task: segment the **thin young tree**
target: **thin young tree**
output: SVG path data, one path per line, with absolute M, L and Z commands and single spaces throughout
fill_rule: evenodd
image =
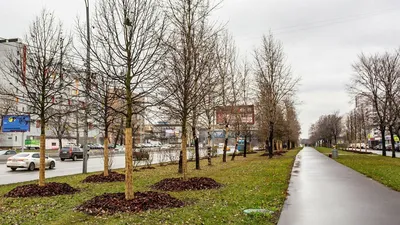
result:
M 171 37 L 167 43 L 168 49 L 167 64 L 167 80 L 164 84 L 165 93 L 171 95 L 169 99 L 165 102 L 164 107 L 172 118 L 180 121 L 182 133 L 181 138 L 181 157 L 183 178 L 187 180 L 187 131 L 191 116 L 197 116 L 199 106 L 207 94 L 210 87 L 207 85 L 211 79 L 212 84 L 215 80 L 207 70 L 212 64 L 214 56 L 214 51 L 216 32 L 209 22 L 210 15 L 214 8 L 208 1 L 196 0 L 189 1 L 183 0 L 169 0 L 166 6 L 168 19 L 171 25 L 170 32 Z
M 125 116 L 125 145 L 126 149 L 125 154 L 125 196 L 128 200 L 134 198 L 133 185 L 133 163 L 134 133 L 137 127 L 134 117 L 138 117 L 147 108 L 155 104 L 154 100 L 157 90 L 164 81 L 162 74 L 166 52 L 163 45 L 166 28 L 166 22 L 163 11 L 157 2 L 153 0 L 100 0 L 96 6 L 92 20 L 92 24 L 94 28 L 92 34 L 92 44 L 90 48 L 93 59 L 92 66 L 93 69 L 107 75 L 109 80 L 113 80 L 115 85 L 117 96 L 121 100 L 117 111 Z M 79 33 L 84 46 L 86 42 L 86 37 L 84 29 L 79 29 Z
M 227 148 L 231 123 L 232 120 L 236 118 L 232 117 L 234 108 L 232 104 L 236 104 L 236 100 L 232 101 L 233 97 L 233 90 L 234 89 L 230 88 L 232 83 L 232 79 L 236 77 L 237 73 L 236 61 L 237 57 L 236 52 L 236 47 L 232 37 L 227 31 L 224 31 L 218 41 L 217 50 L 217 63 L 219 84 L 216 88 L 219 90 L 221 107 L 219 108 L 223 113 L 222 118 L 218 118 L 217 122 L 224 127 L 225 137 L 223 149 L 223 157 L 222 161 L 226 163 L 227 157 Z M 224 121 L 219 121 L 222 119 Z
M 286 63 L 282 45 L 280 41 L 276 40 L 271 32 L 268 36 L 263 36 L 261 47 L 255 51 L 255 70 L 256 80 L 258 83 L 259 101 L 264 118 L 269 129 L 268 146 L 269 147 L 268 151 L 270 159 L 273 155 L 273 147 L 277 116 L 278 105 L 281 104 L 284 99 L 294 94 L 296 90 L 296 86 L 300 80 L 292 76 L 290 68 Z
M 71 39 L 64 35 L 61 23 L 58 22 L 52 13 L 44 9 L 33 21 L 25 38 L 25 43 L 23 50 L 26 55 L 26 61 L 23 67 L 16 61 L 16 55 L 12 53 L 8 54 L 8 59 L 4 66 L 1 67 L 6 79 L 10 86 L 12 86 L 11 90 L 1 86 L 1 94 L 18 99 L 18 102 L 26 106 L 29 114 L 36 116 L 40 121 L 40 126 L 41 130 L 40 137 L 40 157 L 39 180 L 39 186 L 45 186 L 45 150 L 46 126 L 50 119 L 64 113 L 57 110 L 58 106 L 67 104 L 67 94 L 65 90 L 71 83 L 69 78 L 66 74 L 60 73 L 60 67 L 63 63 L 63 58 L 69 50 Z

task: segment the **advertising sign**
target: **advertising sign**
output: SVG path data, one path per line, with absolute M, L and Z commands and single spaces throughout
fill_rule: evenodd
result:
M 230 124 L 236 124 L 240 123 L 247 124 L 254 124 L 254 105 L 245 105 L 241 106 L 235 106 L 217 107 L 216 112 L 216 120 L 217 124 L 224 124 L 227 122 Z
M 25 132 L 30 131 L 30 116 L 28 115 L 4 115 L 2 118 L 2 132 Z

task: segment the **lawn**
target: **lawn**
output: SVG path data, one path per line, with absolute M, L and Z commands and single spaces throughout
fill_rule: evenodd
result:
M 386 157 L 378 155 L 372 154 L 366 155 L 354 153 L 343 151 L 339 151 L 339 156 L 337 161 L 344 165 L 349 167 L 383 184 L 397 191 L 400 191 L 400 159 L 396 158 Z M 331 149 L 321 147 L 316 149 L 325 154 L 331 153 Z
M 283 156 L 272 159 L 260 156 L 261 153 L 248 155 L 248 158 L 238 157 L 232 162 L 222 163 L 221 157 L 213 159 L 214 166 L 207 166 L 207 160 L 201 160 L 202 170 L 198 171 L 194 170 L 194 162 L 189 163 L 189 175 L 195 177 L 209 177 L 224 185 L 221 189 L 216 190 L 168 192 L 173 196 L 186 202 L 187 206 L 180 208 L 150 211 L 134 214 L 123 213 L 110 216 L 91 216 L 74 210 L 75 207 L 92 198 L 105 193 L 124 192 L 124 183 L 89 184 L 80 182 L 88 175 L 75 175 L 48 179 L 47 182 L 65 182 L 81 190 L 79 194 L 39 198 L 4 198 L 3 195 L 19 184 L 0 186 L 0 224 L 143 224 L 276 224 L 279 218 L 280 211 L 285 200 L 291 170 L 295 156 L 299 150 L 291 150 Z M 157 165 L 155 170 L 145 170 L 134 173 L 134 191 L 146 191 L 150 190 L 149 186 L 165 178 L 178 177 L 176 164 L 163 167 Z M 243 210 L 249 208 L 266 208 L 276 212 L 271 215 L 244 215 Z

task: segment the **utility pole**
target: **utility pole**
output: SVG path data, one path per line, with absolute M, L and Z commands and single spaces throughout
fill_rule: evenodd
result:
M 88 147 L 88 112 L 89 114 L 88 105 L 88 92 L 90 88 L 90 38 L 90 34 L 89 13 L 89 0 L 85 0 L 86 10 L 86 14 L 87 36 L 87 54 L 86 71 L 85 90 L 85 94 L 84 115 L 84 128 L 83 149 L 83 174 L 87 173 Z

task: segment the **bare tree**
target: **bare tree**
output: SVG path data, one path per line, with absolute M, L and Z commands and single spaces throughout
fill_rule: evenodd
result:
M 155 0 L 100 0 L 96 6 L 92 23 L 95 29 L 93 30 L 91 52 L 94 58 L 91 66 L 97 71 L 102 73 L 115 82 L 115 88 L 119 90 L 115 92 L 120 100 L 119 110 L 115 109 L 125 117 L 125 143 L 126 147 L 125 156 L 125 196 L 128 200 L 134 198 L 133 185 L 133 151 L 134 145 L 133 138 L 135 130 L 131 129 L 135 126 L 135 117 L 138 117 L 146 108 L 155 104 L 154 98 L 158 88 L 164 81 L 160 73 L 163 71 L 163 61 L 166 51 L 162 44 L 164 35 L 166 30 L 166 25 L 162 10 Z M 82 43 L 86 43 L 86 36 L 83 28 L 79 31 Z
M 195 125 L 199 110 L 199 106 L 206 96 L 209 89 L 208 83 L 215 80 L 208 71 L 214 57 L 213 50 L 216 36 L 212 26 L 208 25 L 208 19 L 213 9 L 210 5 L 208 1 L 194 0 L 190 1 L 180 0 L 169 0 L 167 6 L 167 12 L 168 18 L 172 26 L 170 31 L 171 37 L 167 43 L 169 52 L 167 59 L 167 80 L 164 84 L 165 91 L 165 95 L 171 95 L 169 99 L 165 102 L 164 107 L 167 111 L 166 113 L 172 118 L 180 121 L 182 130 L 182 136 L 181 155 L 183 178 L 187 180 L 187 132 L 191 115 L 194 122 L 191 127 L 196 127 Z
M 349 87 L 349 92 L 353 95 L 363 97 L 372 103 L 377 124 L 381 133 L 382 139 L 382 155 L 386 156 L 386 151 L 385 138 L 386 128 L 392 127 L 396 118 L 395 114 L 391 114 L 391 110 L 393 109 L 392 96 L 396 96 L 397 88 L 398 78 L 398 68 L 399 54 L 391 54 L 387 52 L 383 54 L 377 54 L 369 56 L 362 54 L 359 57 L 359 61 L 353 65 L 354 73 L 351 84 Z
M 258 50 L 255 50 L 255 73 L 257 78 L 259 95 L 259 102 L 264 120 L 269 128 L 269 136 L 268 140 L 269 150 L 269 157 L 273 157 L 273 148 L 274 136 L 276 125 L 278 104 L 281 104 L 284 99 L 294 94 L 299 79 L 292 76 L 289 66 L 286 63 L 282 45 L 279 41 L 275 39 L 271 33 L 267 36 L 263 36 L 262 45 Z
M 40 144 L 40 159 L 39 186 L 45 186 L 45 149 L 46 125 L 51 118 L 55 117 L 61 113 L 57 109 L 58 105 L 67 104 L 67 98 L 65 88 L 70 85 L 68 77 L 61 73 L 59 69 L 66 52 L 69 51 L 70 39 L 64 36 L 61 24 L 57 22 L 52 13 L 43 9 L 39 16 L 37 16 L 29 28 L 28 33 L 25 38 L 26 44 L 23 50 L 26 54 L 26 61 L 23 68 L 16 59 L 16 56 L 12 53 L 8 55 L 8 60 L 2 69 L 5 75 L 7 82 L 12 86 L 11 90 L 6 87 L 1 87 L 1 94 L 18 99 L 18 102 L 26 106 L 28 110 L 29 114 L 37 116 L 40 120 L 41 131 Z
M 225 136 L 224 144 L 223 149 L 223 162 L 226 162 L 227 154 L 227 146 L 228 144 L 231 120 L 235 119 L 233 115 L 234 106 L 237 102 L 236 101 L 238 90 L 230 88 L 234 81 L 231 81 L 237 77 L 236 56 L 237 58 L 235 44 L 232 38 L 226 30 L 218 40 L 217 57 L 218 79 L 220 84 L 217 88 L 220 98 L 219 103 L 220 101 L 222 111 L 224 111 L 222 125 L 219 121 L 219 124 L 224 126 Z

